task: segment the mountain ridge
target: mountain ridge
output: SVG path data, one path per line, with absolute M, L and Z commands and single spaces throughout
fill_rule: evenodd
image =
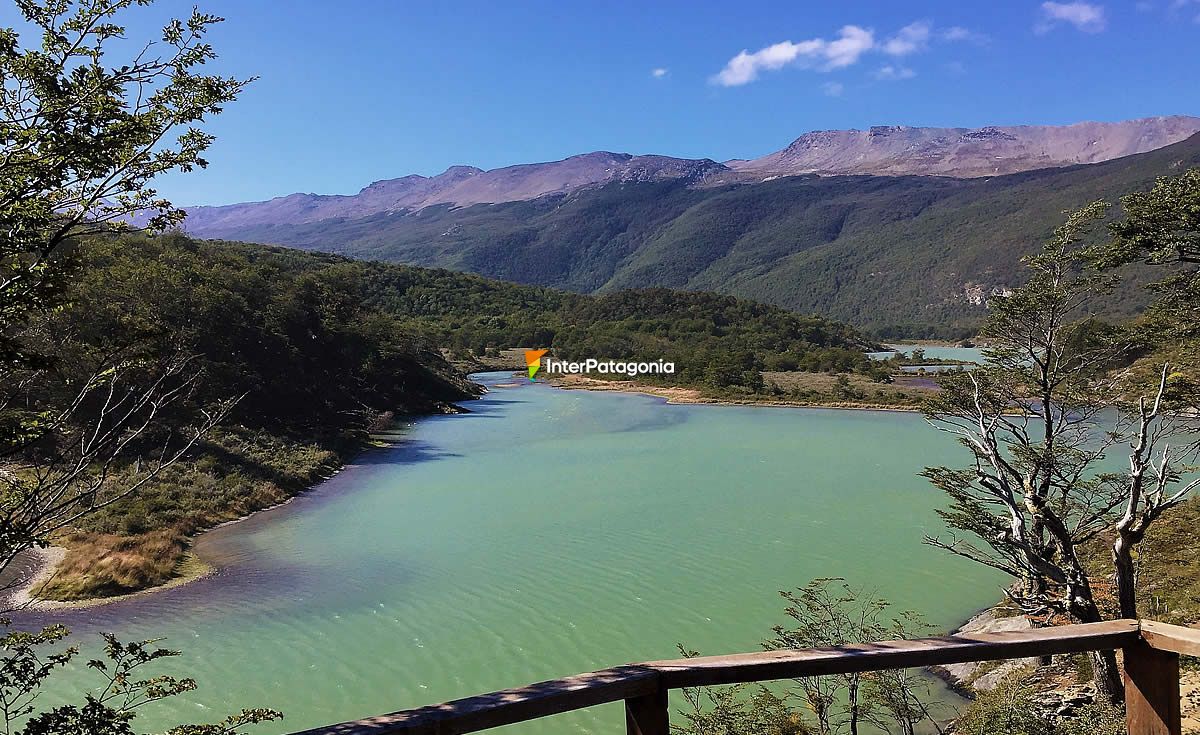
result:
M 465 206 L 527 200 L 549 195 L 567 193 L 584 187 L 618 182 L 670 180 L 698 183 L 718 173 L 729 173 L 729 168 L 709 159 L 681 159 L 656 155 L 640 155 L 595 151 L 551 162 L 520 164 L 485 171 L 474 166 L 456 165 L 431 178 L 415 174 L 372 182 L 353 195 L 329 195 L 294 193 L 269 200 L 211 207 L 187 207 L 188 219 L 183 226 L 189 233 L 204 236 L 218 236 L 228 228 L 264 224 L 316 222 L 325 219 L 362 217 L 382 213 L 419 210 L 429 206 L 445 204 Z
M 989 297 L 1024 281 L 1020 258 L 1036 249 L 1062 220 L 1062 212 L 1101 198 L 1114 201 L 1128 192 L 1147 189 L 1156 178 L 1200 165 L 1199 135 L 1147 153 L 1102 162 L 980 178 L 924 176 L 787 176 L 757 183 L 743 181 L 694 187 L 673 179 L 613 183 L 522 201 L 463 207 L 447 205 L 298 224 L 259 224 L 228 233 L 231 238 L 333 252 L 354 257 L 472 272 L 510 281 L 592 293 L 653 286 L 726 293 L 808 313 L 818 313 L 871 329 L 883 336 L 966 336 L 985 318 Z M 1144 304 L 1144 295 L 1133 289 L 1113 297 L 1108 314 L 1130 317 Z
M 652 154 L 639 155 L 601 151 L 579 154 L 556 161 L 518 164 L 489 170 L 457 164 L 434 176 L 410 175 L 372 182 L 353 195 L 294 193 L 264 201 L 215 206 L 188 207 L 184 227 L 190 234 L 207 237 L 225 237 L 252 226 L 314 223 L 326 219 L 353 219 L 384 213 L 420 210 L 434 205 L 466 206 L 528 200 L 616 183 L 675 180 L 698 187 L 760 182 L 771 177 L 801 175 L 930 175 L 966 178 L 1006 174 L 1057 166 L 1100 162 L 1164 147 L 1200 131 L 1200 117 L 1174 115 L 1115 122 L 1083 122 L 1065 126 L 989 126 L 981 128 L 944 128 L 877 125 L 867 130 L 831 130 L 806 132 L 782 149 L 755 159 L 733 159 L 721 164 L 711 159 L 688 159 Z
M 1063 126 L 1029 125 L 970 128 L 913 127 L 900 125 L 874 126 L 866 130 L 828 130 L 805 133 L 783 149 L 756 159 L 728 162 L 734 171 L 782 175 L 808 174 L 939 175 L 968 178 L 1008 174 L 1067 165 L 1096 163 L 1154 150 L 1183 140 L 1200 131 L 1200 118 L 1176 115 L 1146 118 L 1110 123 L 1086 121 Z

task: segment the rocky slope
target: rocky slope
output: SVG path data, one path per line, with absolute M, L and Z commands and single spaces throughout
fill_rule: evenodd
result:
M 728 162 L 729 167 L 739 172 L 766 175 L 826 174 L 927 175 L 974 177 L 1013 173 L 1046 167 L 1099 162 L 1156 149 L 1182 140 L 1200 130 L 1200 117 L 1168 116 L 1109 123 L 1087 122 L 1064 126 L 1025 126 L 969 128 L 938 128 L 895 126 L 875 126 L 866 131 L 854 130 L 813 131 L 800 137 L 783 150 L 753 160 Z

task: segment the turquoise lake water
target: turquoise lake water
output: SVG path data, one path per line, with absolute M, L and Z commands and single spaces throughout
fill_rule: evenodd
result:
M 924 350 L 925 358 L 930 360 L 947 359 L 973 362 L 982 364 L 984 362 L 983 349 L 952 346 L 920 345 L 905 344 L 889 344 L 885 346 L 891 351 L 885 352 L 867 353 L 874 359 L 886 360 L 890 358 L 892 354 L 898 352 L 910 357 L 913 350 L 919 348 Z
M 910 413 L 715 406 L 671 406 L 646 396 L 558 390 L 541 384 L 516 383 L 516 387 L 495 387 L 465 415 L 425 418 L 409 425 L 399 446 L 370 451 L 336 477 L 287 505 L 204 535 L 197 546 L 201 555 L 220 564 L 220 573 L 178 588 L 93 609 L 22 617 L 17 623 L 65 622 L 83 643 L 108 630 L 126 639 L 160 637 L 186 654 L 175 665 L 200 681 L 200 691 L 143 713 L 138 729 L 164 728 L 182 721 L 208 721 L 244 706 L 268 706 L 285 711 L 284 723 L 253 730 L 265 734 L 297 730 L 638 660 L 675 657 L 677 641 L 707 654 L 752 650 L 784 618 L 778 592 L 818 577 L 841 576 L 949 628 L 998 598 L 1001 577 L 921 544 L 921 535 L 941 527 L 932 509 L 940 496 L 915 474 L 925 465 L 963 462 L 955 444 Z M 619 704 L 510 728 L 521 733 L 618 733 L 624 725 Z M 46 701 L 95 683 L 95 675 L 79 666 L 58 679 Z M 510 378 L 492 373 L 481 378 L 494 385 Z

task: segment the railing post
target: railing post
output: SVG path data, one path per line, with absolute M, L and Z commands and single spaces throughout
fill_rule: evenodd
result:
M 1181 704 L 1179 654 L 1155 649 L 1144 643 L 1123 649 L 1125 675 L 1126 719 L 1129 735 L 1181 735 Z
M 627 735 L 669 735 L 670 730 L 669 723 L 668 694 L 666 689 L 660 686 L 655 692 L 638 697 L 625 700 Z

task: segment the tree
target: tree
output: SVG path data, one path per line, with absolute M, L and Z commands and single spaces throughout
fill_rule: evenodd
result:
M 922 474 L 950 498 L 949 508 L 938 511 L 951 530 L 947 536 L 926 537 L 926 542 L 1011 575 L 1017 582 L 1006 594 L 1025 613 L 1039 619 L 1066 618 L 1082 623 L 1105 619 L 1094 573 L 1085 563 L 1081 548 L 1107 532 L 1125 540 L 1112 570 L 1122 617 L 1136 617 L 1135 578 L 1124 565 L 1148 528 L 1162 513 L 1179 504 L 1198 483 L 1182 483 L 1179 466 L 1197 447 L 1170 443 L 1182 433 L 1177 415 L 1167 409 L 1166 390 L 1169 366 L 1164 366 L 1151 396 L 1131 395 L 1121 365 L 1127 364 L 1137 341 L 1127 332 L 1111 336 L 1078 323 L 1091 305 L 1109 290 L 1115 278 L 1089 268 L 1086 242 L 1096 223 L 1106 217 L 1107 207 L 1099 201 L 1071 214 L 1040 253 L 1026 259 L 1031 273 L 1028 284 L 995 301 L 985 333 L 992 343 L 985 365 L 977 370 L 941 375 L 941 393 L 925 405 L 926 419 L 937 429 L 955 435 L 973 459 L 967 468 L 930 467 Z M 1097 690 L 1111 702 L 1122 698 L 1115 658 L 1111 651 L 1092 654 Z M 1128 444 L 1129 472 L 1105 472 L 1105 456 L 1118 445 Z M 1088 330 L 1093 338 L 1078 338 Z
M 23 46 L 13 28 L 0 29 L 0 76 L 4 81 L 0 107 L 0 230 L 6 233 L 0 241 L 0 358 L 11 360 L 18 357 L 11 330 L 33 312 L 52 308 L 72 265 L 68 246 L 86 234 L 103 232 L 137 214 L 154 230 L 180 222 L 183 215 L 149 186 L 156 177 L 171 170 L 188 171 L 207 165 L 202 156 L 214 137 L 194 126 L 236 98 L 249 81 L 197 73 L 201 66 L 216 57 L 204 34 L 221 19 L 195 10 L 186 21 L 173 20 L 163 28 L 160 42 L 149 44 L 125 62 L 107 66 L 108 48 L 125 33 L 116 16 L 133 5 L 146 5 L 151 0 L 54 0 L 44 3 L 15 0 L 23 18 L 41 34 L 39 46 Z
M 104 685 L 85 695 L 83 706 L 64 704 L 38 713 L 34 705 L 40 685 L 56 671 L 77 657 L 79 649 L 73 648 L 46 655 L 39 653 L 42 647 L 59 643 L 68 635 L 63 626 L 51 626 L 37 633 L 10 632 L 0 638 L 6 656 L 0 663 L 0 716 L 6 733 L 17 735 L 133 735 L 131 724 L 138 709 L 155 702 L 194 690 L 197 683 L 191 679 L 163 675 L 141 679 L 143 668 L 159 660 L 179 655 L 176 651 L 154 647 L 157 640 L 123 644 L 112 636 L 105 635 L 104 658 L 87 661 L 87 667 L 100 673 Z M 217 723 L 197 725 L 182 725 L 171 729 L 167 735 L 234 735 L 244 726 L 279 719 L 280 713 L 265 709 L 246 709 Z
M 833 392 L 834 396 L 840 399 L 847 400 L 861 400 L 865 395 L 863 391 L 855 386 L 846 373 L 838 373 L 834 381 Z
M 1168 270 L 1168 277 L 1149 286 L 1156 296 L 1143 322 L 1149 340 L 1157 347 L 1176 345 L 1195 347 L 1200 337 L 1200 269 L 1193 264 L 1200 263 L 1200 169 L 1191 169 L 1178 177 L 1161 177 L 1150 191 L 1129 194 L 1121 200 L 1124 217 L 1111 224 L 1112 239 L 1095 248 L 1091 255 L 1098 266 L 1107 270 L 1138 262 Z M 1193 384 L 1190 388 L 1194 399 L 1200 392 Z
M 1200 169 L 1190 169 L 1177 177 L 1160 177 L 1150 191 L 1130 193 L 1121 199 L 1125 217 L 1111 226 L 1113 239 L 1099 251 L 1103 265 L 1110 267 L 1140 261 L 1156 264 L 1200 262 Z
M 686 687 L 681 692 L 689 707 L 680 713 L 687 723 L 676 728 L 691 735 L 816 735 L 800 712 L 790 706 L 786 700 L 766 687 L 740 684 L 721 687 Z M 679 646 L 680 654 L 687 658 L 697 657 L 698 653 Z
M 56 532 L 73 526 L 83 518 L 132 495 L 189 452 L 195 444 L 223 419 L 237 399 L 220 401 L 201 409 L 198 416 L 175 417 L 173 410 L 190 396 L 201 376 L 191 368 L 192 358 L 174 353 L 163 358 L 133 354 L 94 356 L 79 385 L 56 370 L 27 370 L 0 367 L 0 468 L 0 559 L 0 571 L 28 549 L 47 546 Z M 62 392 L 54 405 L 23 410 L 28 401 Z M 121 482 L 114 481 L 113 475 L 117 468 L 124 470 Z
M 932 695 L 929 678 L 909 670 L 806 677 L 795 680 L 795 687 L 781 691 L 763 686 L 743 685 L 684 689 L 684 696 L 690 707 L 682 713 L 688 724 L 680 729 L 693 735 L 830 735 L 837 732 L 858 733 L 863 724 L 898 735 L 912 735 L 921 723 L 935 724 L 928 708 Z M 929 627 L 914 613 L 889 614 L 890 604 L 851 588 L 841 579 L 817 579 L 794 591 L 781 591 L 790 623 L 773 627 L 773 636 L 762 643 L 765 650 L 840 646 L 884 639 L 903 639 Z M 688 658 L 699 654 L 680 646 L 680 652 Z
M 149 186 L 156 177 L 171 170 L 188 171 L 207 165 L 202 155 L 214 137 L 195 126 L 235 99 L 249 81 L 197 72 L 216 55 L 204 36 L 221 19 L 195 10 L 187 20 L 172 20 L 162 30 L 160 41 L 148 43 L 134 57 L 112 64 L 110 48 L 125 35 L 117 17 L 131 6 L 149 4 L 150 0 L 55 0 L 44 3 L 16 0 L 23 19 L 40 34 L 39 44 L 26 46 L 13 28 L 0 29 L 0 146 L 0 354 L 0 460 L 11 466 L 0 472 L 0 486 L 7 500 L 0 509 L 0 570 L 25 549 L 45 544 L 48 535 L 86 514 L 127 495 L 178 458 L 228 411 L 228 403 L 213 406 L 187 428 L 183 439 L 168 434 L 146 444 L 166 412 L 196 383 L 186 353 L 155 362 L 128 344 L 116 344 L 106 354 L 74 355 L 91 364 L 90 372 L 55 370 L 55 357 L 66 357 L 71 335 L 52 334 L 45 317 L 63 305 L 65 284 L 78 267 L 77 251 L 83 238 L 110 231 L 136 215 L 156 230 L 178 222 L 183 215 Z M 139 459 L 137 478 L 120 489 L 107 482 L 112 463 Z M 60 395 L 56 406 L 28 408 L 32 390 Z
M 1200 169 L 1192 169 L 1177 177 L 1161 177 L 1150 191 L 1131 193 L 1122 199 L 1123 218 L 1110 225 L 1112 239 L 1092 249 L 1089 255 L 1099 267 L 1109 269 L 1137 262 L 1172 268 L 1171 276 L 1150 286 L 1157 294 L 1144 322 L 1151 345 L 1168 354 L 1179 348 L 1176 358 L 1185 361 L 1184 368 L 1196 369 L 1196 349 L 1200 331 L 1200 270 L 1187 264 L 1200 262 Z M 1179 466 L 1195 444 L 1171 451 L 1169 444 L 1181 431 L 1174 418 L 1183 406 L 1195 408 L 1200 389 L 1182 367 L 1163 359 L 1157 377 L 1158 388 L 1152 399 L 1138 402 L 1138 420 L 1130 459 L 1129 500 L 1117 524 L 1112 552 L 1122 616 L 1136 616 L 1136 583 L 1135 550 L 1163 505 L 1169 507 L 1198 483 L 1189 483 L 1171 495 L 1165 488 L 1180 483 Z
M 796 590 L 780 592 L 787 603 L 785 611 L 792 622 L 787 626 L 780 625 L 773 628 L 774 636 L 763 644 L 767 650 L 837 647 L 856 643 L 907 638 L 929 628 L 919 616 L 911 611 L 889 616 L 890 602 L 851 588 L 841 579 L 817 579 Z M 885 731 L 895 728 L 899 732 L 910 735 L 920 723 L 931 719 L 925 702 L 930 696 L 928 682 L 905 671 L 868 673 L 855 672 L 833 676 L 806 677 L 795 681 L 816 720 L 816 733 L 825 735 L 845 729 L 852 735 L 857 735 L 863 723 L 870 723 Z M 844 696 L 841 712 L 837 707 Z
M 16 29 L 0 30 L 0 315 L 0 572 L 20 553 L 49 543 L 50 534 L 132 493 L 180 457 L 223 416 L 231 403 L 224 400 L 193 419 L 165 421 L 198 380 L 185 353 L 156 360 L 133 343 L 113 344 L 109 350 L 82 350 L 70 334 L 56 333 L 51 316 L 63 306 L 65 287 L 78 270 L 77 254 L 85 239 L 123 228 L 127 219 L 142 218 L 150 229 L 163 229 L 184 216 L 149 186 L 156 177 L 171 170 L 188 171 L 205 164 L 202 154 L 214 138 L 195 126 L 236 98 L 248 81 L 197 73 L 215 54 L 203 37 L 218 18 L 195 10 L 187 20 L 173 20 L 163 28 L 160 41 L 147 44 L 131 58 L 111 64 L 111 49 L 126 33 L 117 20 L 122 11 L 152 0 L 15 0 L 24 21 L 39 35 L 37 45 L 23 45 Z M 163 677 L 133 679 L 133 670 L 174 653 L 108 639 L 107 661 L 88 662 L 109 679 L 99 695 L 88 693 L 83 707 L 63 706 L 36 714 L 32 705 L 44 680 L 74 657 L 76 650 L 42 655 L 67 634 L 59 627 L 35 633 L 9 632 L 0 639 L 6 654 L 0 662 L 0 701 L 8 733 L 27 717 L 17 733 L 120 735 L 132 732 L 130 723 L 138 706 L 194 688 L 194 682 Z M 185 726 L 180 732 L 217 735 L 279 715 L 266 710 L 248 710 L 217 725 Z M 115 487 L 109 472 L 118 463 L 134 467 L 125 484 Z

